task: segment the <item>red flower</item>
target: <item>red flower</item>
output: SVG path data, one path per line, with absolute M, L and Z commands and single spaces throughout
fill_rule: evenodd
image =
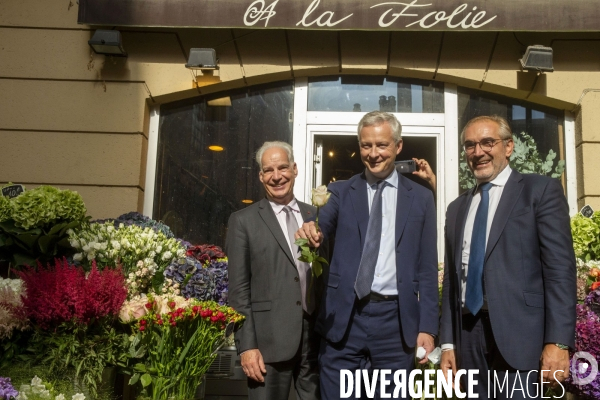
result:
M 600 282 L 594 282 L 593 284 L 592 282 L 591 289 L 592 291 L 598 289 L 600 286 Z
M 170 309 L 174 309 L 176 305 L 177 304 L 173 301 L 169 301 L 167 304 Z
M 159 325 L 163 325 L 163 321 L 160 319 L 158 320 L 157 321 L 158 326 Z
M 139 329 L 139 330 L 143 332 L 146 328 L 144 325 L 141 325 Z
M 151 302 L 149 302 L 145 304 L 145 306 L 147 309 L 151 309 L 153 307 L 153 303 Z
M 142 320 L 139 321 L 140 325 L 146 325 L 147 323 L 147 321 L 142 319 Z

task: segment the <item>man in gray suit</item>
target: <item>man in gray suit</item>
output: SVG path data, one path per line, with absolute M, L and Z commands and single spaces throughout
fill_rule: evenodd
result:
M 298 399 L 319 399 L 318 353 L 319 339 L 313 330 L 317 297 L 318 279 L 310 286 L 311 272 L 309 264 L 297 261 L 299 249 L 294 244 L 294 234 L 303 221 L 314 216 L 316 208 L 295 199 L 293 193 L 294 182 L 298 172 L 293 156 L 292 147 L 284 142 L 265 142 L 257 152 L 256 159 L 260 168 L 259 177 L 266 191 L 266 198 L 242 210 L 233 213 L 229 220 L 226 247 L 229 263 L 229 297 L 231 306 L 247 318 L 242 327 L 235 335 L 236 348 L 241 355 L 242 367 L 248 378 L 249 399 L 286 400 L 293 379 Z

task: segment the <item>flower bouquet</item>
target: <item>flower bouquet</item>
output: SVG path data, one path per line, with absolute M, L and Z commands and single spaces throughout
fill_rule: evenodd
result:
M 134 322 L 137 332 L 131 340 L 134 346 L 144 350 L 143 362 L 139 363 L 134 366 L 130 385 L 140 381 L 144 389 L 142 394 L 154 400 L 193 400 L 198 385 L 214 359 L 218 350 L 237 325 L 242 322 L 243 316 L 227 306 L 221 306 L 211 301 L 201 301 L 175 296 L 148 295 L 145 314 Z M 133 316 L 140 312 L 139 299 L 135 299 L 136 305 L 128 301 L 123 305 L 130 311 L 121 314 L 133 322 Z
M 228 261 L 227 257 L 221 258 L 208 259 L 204 264 L 194 257 L 187 256 L 179 259 L 169 265 L 164 271 L 165 281 L 161 292 L 177 295 L 181 295 L 186 298 L 194 298 L 198 300 L 212 300 L 217 302 L 222 305 L 227 304 L 228 296 Z
M 32 190 L 25 191 L 16 197 L 10 199 L 0 196 L 0 259 L 9 260 L 13 266 L 28 265 L 35 265 L 36 261 L 47 262 L 58 256 L 67 255 L 71 250 L 67 236 L 67 230 L 78 228 L 85 219 L 86 209 L 81 196 L 76 192 L 68 190 L 61 190 L 51 186 L 41 186 Z

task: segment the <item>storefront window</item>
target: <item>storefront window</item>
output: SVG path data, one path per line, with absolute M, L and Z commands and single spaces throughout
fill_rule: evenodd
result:
M 477 116 L 494 114 L 506 118 L 512 130 L 515 143 L 515 149 L 511 158 L 511 166 L 522 173 L 538 173 L 558 178 L 563 178 L 564 164 L 563 115 L 561 111 L 504 97 L 490 95 L 485 93 L 459 88 L 458 93 L 458 127 L 460 133 L 469 120 Z M 459 173 L 460 192 L 474 186 L 474 181 L 465 161 L 464 155 L 461 150 Z
M 228 219 L 231 213 L 243 208 L 263 197 L 264 191 L 258 177 L 258 167 L 254 159 L 256 150 L 266 141 L 279 140 L 292 143 L 293 84 L 291 80 L 187 100 L 161 106 L 156 181 L 153 218 L 161 220 L 171 227 L 175 235 L 195 244 L 208 243 L 224 246 Z M 231 104 L 217 106 L 212 104 Z
M 308 85 L 308 111 L 359 112 L 368 112 L 376 110 L 401 113 L 444 113 L 444 92 L 442 83 L 389 77 L 373 76 L 335 76 L 329 77 L 310 78 Z

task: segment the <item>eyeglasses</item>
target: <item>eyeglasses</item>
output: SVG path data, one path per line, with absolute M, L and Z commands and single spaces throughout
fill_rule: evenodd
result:
M 503 139 L 498 139 L 486 138 L 478 142 L 468 141 L 463 143 L 463 148 L 466 154 L 473 154 L 476 150 L 476 146 L 479 145 L 482 151 L 486 152 L 490 152 L 495 144 L 498 142 L 503 141 Z

